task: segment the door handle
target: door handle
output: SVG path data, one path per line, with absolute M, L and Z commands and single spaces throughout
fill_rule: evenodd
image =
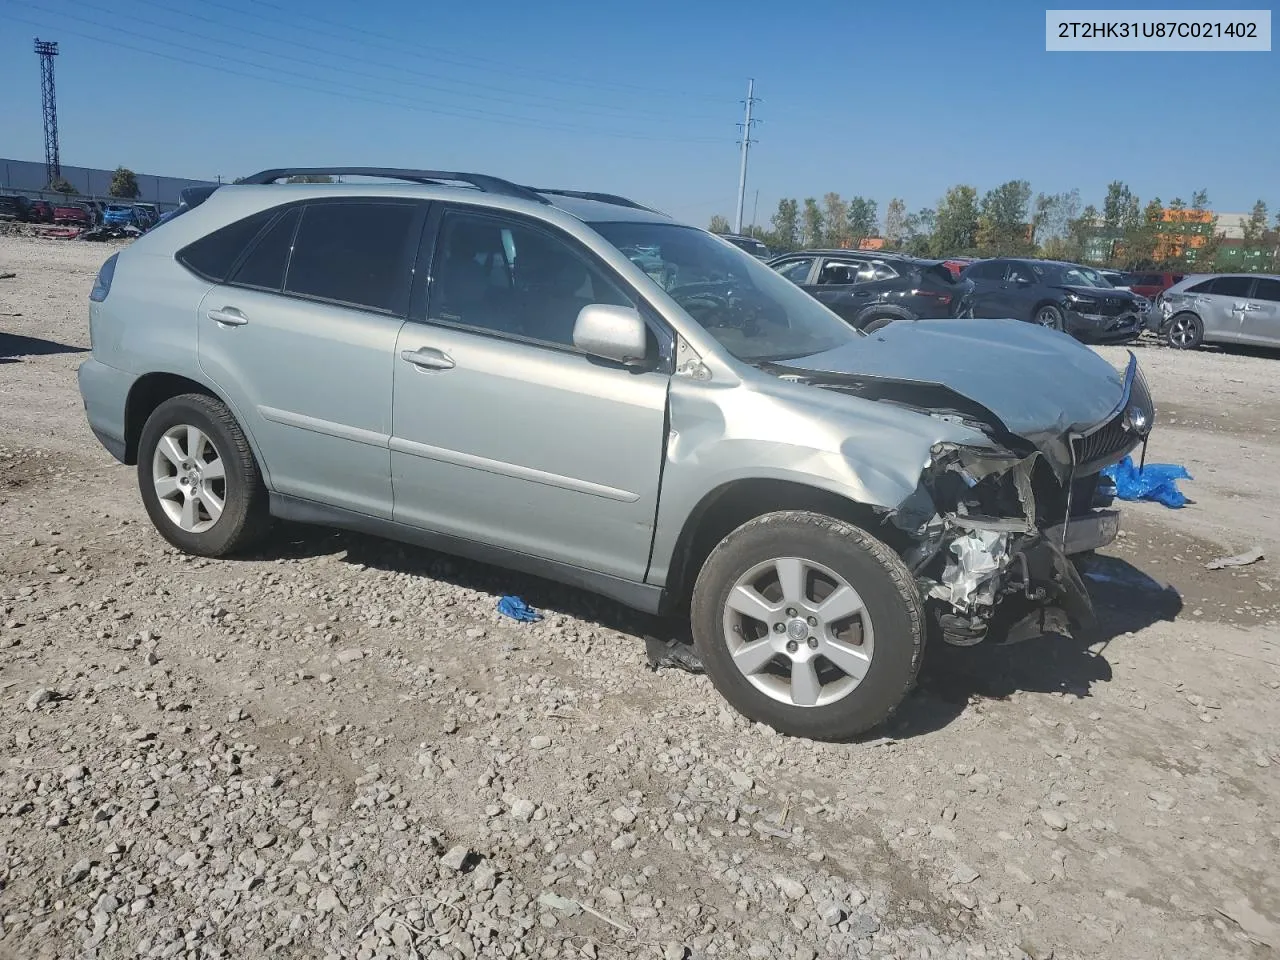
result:
M 401 359 L 422 369 L 435 370 L 447 370 L 455 367 L 455 362 L 449 355 L 438 349 L 426 347 L 422 347 L 417 350 L 401 350 Z
M 225 307 L 221 309 L 212 309 L 207 312 L 208 318 L 224 326 L 240 326 L 248 323 L 248 318 L 235 307 Z

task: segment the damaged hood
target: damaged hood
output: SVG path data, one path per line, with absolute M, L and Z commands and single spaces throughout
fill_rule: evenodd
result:
M 1042 449 L 1059 446 L 1066 431 L 1085 429 L 1103 422 L 1118 409 L 1124 394 L 1124 375 L 1096 353 L 1064 334 L 1014 320 L 945 319 L 894 322 L 874 333 L 833 350 L 773 365 L 782 376 L 791 371 L 822 384 L 824 374 L 831 375 L 830 386 L 847 386 L 853 392 L 878 400 L 881 386 L 893 388 L 893 394 L 908 401 L 917 386 L 924 407 L 947 407 L 927 398 L 940 392 L 968 399 L 993 415 L 1005 429 Z M 855 389 L 861 379 L 866 389 Z

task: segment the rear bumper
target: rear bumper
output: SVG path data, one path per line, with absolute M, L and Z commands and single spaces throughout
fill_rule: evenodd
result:
M 80 365 L 76 372 L 83 405 L 90 428 L 95 436 L 115 459 L 123 463 L 127 462 L 127 447 L 125 425 L 126 407 L 130 390 L 137 379 L 135 375 L 90 358 Z

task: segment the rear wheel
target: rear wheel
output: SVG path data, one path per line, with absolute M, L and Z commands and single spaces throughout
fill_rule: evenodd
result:
M 220 557 L 243 550 L 259 539 L 269 529 L 268 494 L 245 435 L 231 413 L 221 402 L 204 394 L 184 394 L 161 403 L 146 421 L 140 437 L 137 470 L 142 499 L 154 526 L 167 541 L 185 552 L 206 557 Z
M 821 740 L 848 740 L 882 723 L 892 714 L 913 684 L 923 648 L 922 605 L 911 575 L 894 552 L 866 532 L 847 523 L 811 512 L 789 511 L 759 516 L 731 533 L 712 552 L 700 573 L 694 591 L 691 616 L 696 649 L 716 688 L 741 713 L 787 734 Z
M 1044 305 L 1036 311 L 1034 318 L 1035 324 L 1048 328 L 1060 331 L 1064 329 L 1062 312 L 1058 307 L 1051 305 Z
M 1196 349 L 1203 343 L 1203 324 L 1198 316 L 1189 312 L 1175 314 L 1169 321 L 1165 333 L 1166 343 L 1171 347 L 1178 349 Z
M 892 315 L 881 315 L 873 317 L 865 322 L 862 328 L 865 333 L 872 333 L 885 327 L 899 318 Z

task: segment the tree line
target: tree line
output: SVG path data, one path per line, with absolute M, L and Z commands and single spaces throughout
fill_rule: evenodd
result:
M 972 185 L 955 185 L 935 205 L 910 212 L 902 198 L 891 199 L 880 222 L 876 201 L 859 195 L 846 200 L 833 191 L 822 198 L 781 199 L 768 228 L 753 226 L 747 230 L 777 253 L 817 247 L 857 247 L 864 239 L 881 237 L 884 249 L 926 258 L 1036 256 L 1134 270 L 1184 267 L 1191 236 L 1203 237 L 1194 250 L 1196 269 L 1210 269 L 1222 244 L 1216 215 L 1212 214 L 1207 190 L 1194 190 L 1189 202 L 1177 196 L 1167 203 L 1154 196 L 1145 203 L 1122 180 L 1109 183 L 1102 206 L 1082 205 L 1079 189 L 1054 194 L 1034 193 L 1028 180 L 1011 180 L 981 194 Z M 1272 248 L 1257 267 L 1280 269 L 1280 211 L 1270 220 L 1267 204 L 1259 199 L 1244 227 L 1244 242 Z M 1175 228 L 1164 222 L 1164 210 L 1187 211 L 1188 224 Z M 709 227 L 714 232 L 729 232 L 729 221 L 717 214 Z M 1171 234 L 1172 243 L 1160 243 L 1162 234 Z

